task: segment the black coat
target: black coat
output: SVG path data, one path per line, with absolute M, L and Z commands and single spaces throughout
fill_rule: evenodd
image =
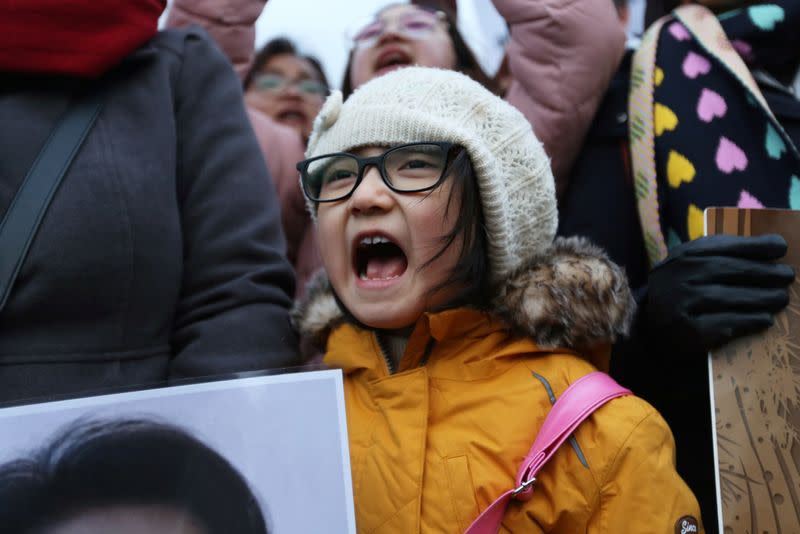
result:
M 605 249 L 613 261 L 624 268 L 632 288 L 637 288 L 646 283 L 647 270 L 647 258 L 636 203 L 629 152 L 627 103 L 632 53 L 628 52 L 624 58 L 600 106 L 571 175 L 569 188 L 560 206 L 559 221 L 559 234 L 564 236 L 579 235 L 586 236 Z
M 163 31 L 103 77 L 111 96 L 56 193 L 0 318 L 0 401 L 150 383 L 160 380 L 290 365 L 296 362 L 296 339 L 287 317 L 295 279 L 285 258 L 279 211 L 269 176 L 243 107 L 240 85 L 228 61 L 201 30 Z M 86 83 L 77 79 L 0 74 L 0 214 L 5 213 L 20 183 L 73 92 Z
M 630 52 L 625 58 L 600 107 L 570 180 L 570 187 L 560 208 L 560 235 L 584 235 L 607 250 L 612 260 L 624 267 L 639 301 L 646 297 L 648 265 L 636 204 L 629 150 L 627 104 L 631 58 Z M 716 505 L 707 358 L 705 353 L 676 355 L 650 342 L 643 316 L 636 316 L 630 339 L 617 343 L 612 356 L 611 371 L 616 378 L 658 409 L 669 423 L 676 441 L 678 471 L 696 493 L 705 517 L 705 526 L 709 532 L 716 532 Z M 760 85 L 761 90 L 776 117 L 796 144 L 800 144 L 800 101 L 773 86 Z

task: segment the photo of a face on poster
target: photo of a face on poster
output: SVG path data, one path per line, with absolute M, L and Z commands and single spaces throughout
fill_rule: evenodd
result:
M 304 532 L 355 532 L 351 481 L 341 375 L 338 370 L 243 378 L 35 404 L 0 409 L 0 521 L 3 533 L 88 534 L 111 532 L 122 534 L 165 532 L 172 534 L 254 534 Z

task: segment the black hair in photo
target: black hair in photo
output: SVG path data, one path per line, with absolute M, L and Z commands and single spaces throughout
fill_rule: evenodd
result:
M 186 514 L 202 526 L 208 534 L 266 534 L 267 528 L 258 502 L 242 475 L 221 455 L 187 432 L 175 426 L 143 419 L 120 420 L 78 420 L 44 446 L 28 456 L 0 466 L 0 530 L 5 534 L 33 534 L 59 522 L 99 508 L 123 506 L 164 506 Z
M 448 169 L 449 179 L 455 180 L 445 209 L 444 218 L 453 208 L 453 200 L 459 199 L 459 213 L 453 228 L 441 238 L 442 246 L 420 269 L 425 269 L 460 239 L 461 250 L 455 265 L 446 281 L 433 289 L 433 292 L 452 286 L 465 288 L 450 301 L 445 304 L 443 308 L 452 308 L 462 306 L 469 306 L 480 309 L 489 309 L 493 292 L 489 282 L 488 244 L 477 178 L 470 158 L 466 149 L 456 146 L 449 160 Z

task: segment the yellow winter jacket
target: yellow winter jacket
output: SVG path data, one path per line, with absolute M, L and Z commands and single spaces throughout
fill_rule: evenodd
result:
M 361 533 L 461 533 L 495 498 L 514 486 L 516 472 L 556 398 L 575 380 L 596 369 L 573 350 L 543 348 L 530 338 L 515 334 L 504 314 L 462 308 L 423 315 L 416 324 L 396 372 L 391 372 L 375 332 L 358 326 L 338 316 L 336 321 L 317 319 L 317 325 L 336 323 L 327 334 L 326 364 L 343 369 L 357 529 Z M 532 500 L 510 503 L 500 531 L 520 533 L 679 533 L 702 532 L 698 502 L 675 470 L 673 437 L 662 417 L 643 400 L 630 396 L 612 400 L 580 425 L 572 442 L 566 442 L 539 474 Z M 615 315 L 608 307 L 598 306 L 593 318 Z M 327 301 L 328 311 L 334 314 L 332 300 Z M 572 332 L 581 327 L 573 319 Z M 540 320 L 537 329 L 547 330 Z

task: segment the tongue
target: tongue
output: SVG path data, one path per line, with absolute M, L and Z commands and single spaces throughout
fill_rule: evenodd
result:
M 368 260 L 366 268 L 366 277 L 369 279 L 386 279 L 400 276 L 405 271 L 407 264 L 405 257 L 396 256 L 391 257 L 373 257 Z

